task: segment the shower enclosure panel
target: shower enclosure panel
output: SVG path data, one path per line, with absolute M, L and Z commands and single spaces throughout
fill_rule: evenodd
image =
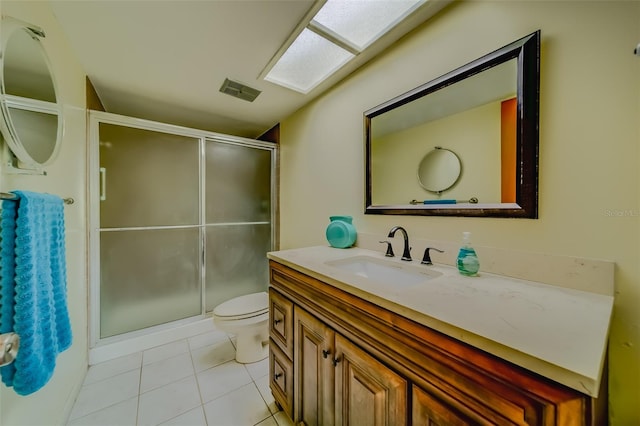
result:
M 265 253 L 272 249 L 272 166 L 272 150 L 256 146 L 241 145 L 211 140 L 206 140 L 205 145 L 205 236 L 206 240 L 205 273 L 205 289 L 206 311 L 211 311 L 218 304 L 234 297 L 266 290 L 268 286 L 268 264 Z
M 199 315 L 202 308 L 201 290 L 200 169 L 200 138 L 186 136 L 107 123 L 99 123 L 100 202 L 100 339 Z

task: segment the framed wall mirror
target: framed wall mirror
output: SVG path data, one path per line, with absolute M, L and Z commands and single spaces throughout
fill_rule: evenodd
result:
M 44 32 L 38 27 L 7 17 L 2 17 L 0 59 L 0 107 L 1 111 L 0 128 L 4 140 L 17 160 L 13 166 L 22 169 L 41 170 L 42 166 L 50 163 L 57 153 L 62 136 L 62 117 L 60 105 L 57 95 L 55 80 L 50 63 L 40 39 L 45 37 Z
M 365 143 L 365 214 L 373 214 L 538 218 L 538 176 L 540 31 L 537 31 L 369 110 L 364 113 Z M 451 175 L 457 176 L 443 191 L 432 191 L 421 182 L 425 175 L 436 181 L 451 179 Z M 450 166 L 423 160 L 438 149 L 438 158 L 455 151 L 458 163 L 448 156 Z M 458 167 L 453 172 L 448 167 Z

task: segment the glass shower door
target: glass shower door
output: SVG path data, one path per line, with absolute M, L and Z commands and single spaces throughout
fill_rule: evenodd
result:
M 99 127 L 99 155 L 101 180 L 100 225 L 100 339 L 201 314 L 202 310 L 201 269 L 200 183 L 200 138 L 191 137 L 100 122 Z
M 206 311 L 210 311 L 220 303 L 237 296 L 266 290 L 268 286 L 268 261 L 265 253 L 273 249 L 272 222 L 272 172 L 273 150 L 212 140 L 206 140 L 205 145 L 205 287 Z

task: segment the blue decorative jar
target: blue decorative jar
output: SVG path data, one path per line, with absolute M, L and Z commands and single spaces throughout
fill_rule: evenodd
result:
M 352 216 L 330 216 L 330 221 L 331 221 L 326 230 L 326 238 L 331 246 L 337 248 L 349 248 L 355 243 L 357 235 L 356 230 L 352 222 Z

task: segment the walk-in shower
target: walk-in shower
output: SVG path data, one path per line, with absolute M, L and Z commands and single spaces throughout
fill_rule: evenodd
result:
M 110 357 L 102 349 L 108 347 L 120 349 L 108 351 L 114 356 L 157 343 L 150 336 L 174 335 L 179 328 L 187 334 L 190 326 L 197 326 L 217 304 L 240 295 L 266 290 L 268 283 L 267 251 L 275 248 L 275 174 L 277 157 L 275 144 L 196 130 L 92 111 L 90 115 L 90 146 L 89 187 L 91 234 L 90 343 L 93 362 Z

